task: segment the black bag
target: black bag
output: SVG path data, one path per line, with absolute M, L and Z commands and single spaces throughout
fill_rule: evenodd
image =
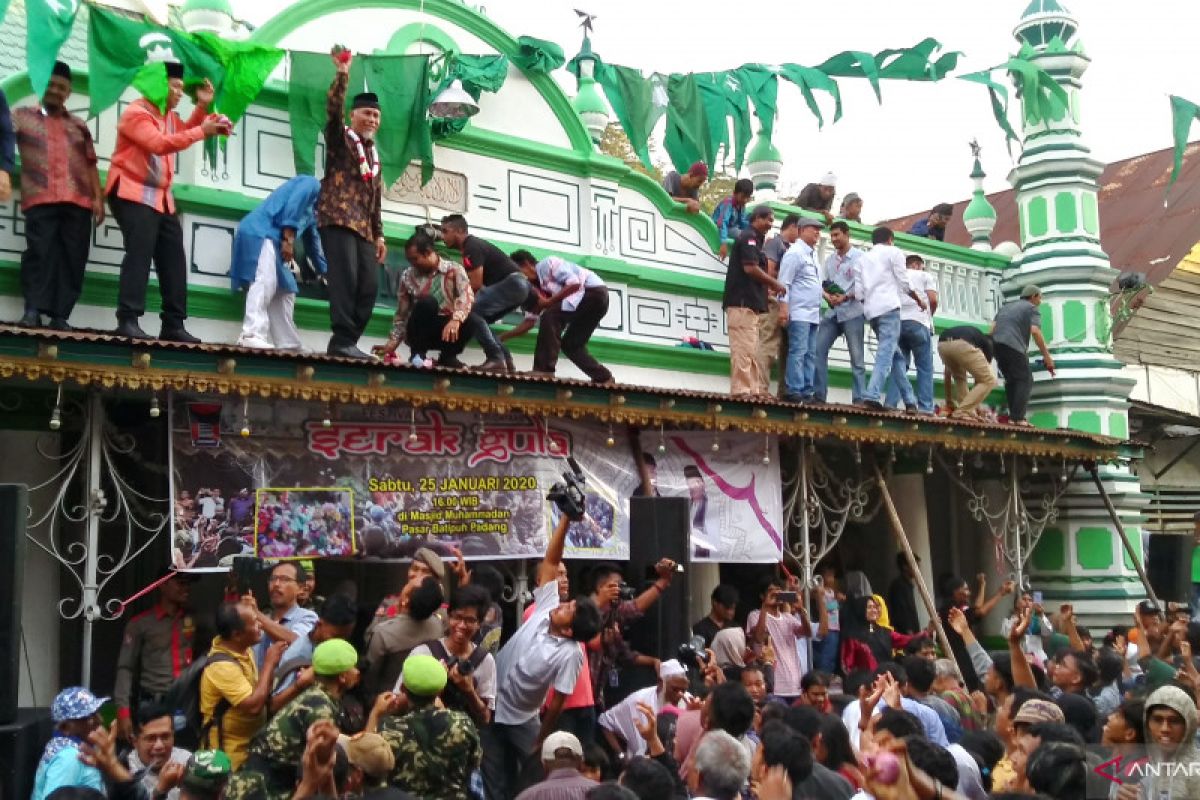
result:
M 182 713 L 185 720 L 184 740 L 194 741 L 206 747 L 208 731 L 214 723 L 218 729 L 218 748 L 223 744 L 222 724 L 224 715 L 231 706 L 223 697 L 214 708 L 213 718 L 208 727 L 204 725 L 200 708 L 200 686 L 203 673 L 208 665 L 221 662 L 238 663 L 236 658 L 226 653 L 216 652 L 196 659 L 175 679 L 163 695 L 163 703 L 166 708 L 174 713 Z

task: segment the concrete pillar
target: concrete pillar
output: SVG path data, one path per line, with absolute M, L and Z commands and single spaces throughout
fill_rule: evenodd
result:
M 690 566 L 689 585 L 688 624 L 690 629 L 691 624 L 707 615 L 710 610 L 710 596 L 714 588 L 720 583 L 719 564 L 713 563 L 695 563 Z
M 937 591 L 933 583 L 931 543 L 923 474 L 917 473 L 894 474 L 888 481 L 888 487 L 895 503 L 898 515 L 913 552 L 920 560 L 920 572 L 936 601 Z M 913 587 L 919 618 L 923 626 L 928 623 L 929 617 L 917 590 Z M 886 596 L 887 584 L 872 588 Z M 889 574 L 896 574 L 893 557 Z M 892 551 L 900 552 L 893 542 Z

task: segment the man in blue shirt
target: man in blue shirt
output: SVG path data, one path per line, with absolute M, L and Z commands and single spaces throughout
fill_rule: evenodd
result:
M 911 235 L 935 239 L 939 241 L 944 241 L 946 226 L 954 214 L 952 204 L 940 203 L 933 208 L 927 218 L 916 222 L 910 228 L 907 233 Z
M 784 381 L 785 385 L 784 400 L 794 402 L 809 402 L 813 396 L 814 350 L 821 298 L 820 273 L 815 254 L 815 247 L 818 242 L 823 223 L 813 218 L 801 218 L 798 225 L 799 231 L 798 240 L 791 246 L 783 257 L 780 268 L 779 281 L 786 289 L 786 294 L 781 303 L 778 320 L 781 326 L 786 325 L 788 334 L 788 348 Z
M 104 792 L 105 786 L 100 770 L 81 761 L 81 748 L 90 733 L 100 726 L 99 710 L 109 698 L 96 696 L 86 688 L 77 686 L 65 689 L 56 696 L 51 707 L 52 720 L 55 725 L 55 733 L 46 746 L 38 765 L 31 800 L 44 800 L 57 789 L 68 787 L 82 787 Z
M 739 179 L 735 184 L 732 195 L 722 200 L 713 211 L 712 219 L 718 228 L 720 243 L 721 241 L 719 256 L 723 261 L 726 257 L 729 246 L 742 231 L 749 228 L 749 220 L 746 209 L 753 196 L 753 182 L 748 179 Z

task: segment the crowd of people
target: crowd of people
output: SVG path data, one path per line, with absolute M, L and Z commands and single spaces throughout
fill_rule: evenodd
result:
M 728 800 L 1032 798 L 1200 798 L 1200 777 L 1194 774 L 1200 672 L 1193 657 L 1200 633 L 1185 604 L 1141 602 L 1131 620 L 1097 637 L 1077 622 L 1071 605 L 1047 608 L 1040 593 L 945 576 L 933 619 L 919 613 L 914 565 L 901 555 L 887 592 L 877 594 L 864 574 L 821 563 L 817 585 L 806 589 L 784 570 L 768 569 L 751 602 L 731 583 L 713 589 L 709 613 L 692 626 L 693 637 L 666 658 L 634 649 L 629 634 L 672 587 L 677 565 L 664 558 L 639 592 L 615 565 L 594 565 L 584 594 L 575 594 L 563 556 L 570 519 L 562 513 L 537 571 L 532 603 L 515 624 L 503 621 L 504 582 L 494 570 L 418 550 L 399 589 L 364 618 L 352 582 L 322 598 L 304 561 L 280 561 L 269 567 L 265 604 L 244 586 L 232 586 L 212 615 L 216 636 L 202 653 L 190 597 L 191 575 L 177 574 L 161 586 L 157 605 L 129 621 L 118 661 L 114 723 L 102 726 L 98 712 L 109 701 L 80 686 L 61 691 L 51 708 L 56 728 L 37 770 L 34 798 L 185 798 L 413 797 L 440 800 Z M 981 644 L 979 625 L 995 609 L 1003 611 L 1003 650 L 990 652 Z
M 765 204 L 751 208 L 754 184 L 740 179 L 712 213 L 728 268 L 724 297 L 731 357 L 731 394 L 767 398 L 774 363 L 781 364 L 778 397 L 795 403 L 826 401 L 829 351 L 844 335 L 851 365 L 853 402 L 875 409 L 903 407 L 909 413 L 934 414 L 932 318 L 937 309 L 937 287 L 919 255 L 900 253 L 888 228 L 875 228 L 869 252 L 851 246 L 847 221 L 861 223 L 863 200 L 857 193 L 846 193 L 834 218 L 837 177 L 831 173 L 806 186 L 793 201 L 807 216 L 788 215 L 773 238 L 774 214 Z M 80 294 L 93 223 L 99 224 L 110 207 L 124 238 L 116 333 L 136 339 L 150 338 L 140 327 L 151 263 L 158 273 L 163 312 L 160 340 L 198 342 L 185 328 L 187 299 L 183 241 L 171 190 L 177 153 L 211 136 L 229 134 L 228 119 L 208 112 L 214 90 L 206 81 L 194 93 L 194 111 L 186 122 L 174 112 L 184 94 L 183 67 L 165 64 L 170 90 L 164 110 L 145 98 L 124 109 L 106 185 L 101 188 L 90 131 L 65 105 L 73 87 L 70 68 L 59 62 L 40 105 L 17 109 L 2 139 L 21 153 L 22 203 L 28 246 L 22 258 L 23 326 L 70 330 L 69 315 Z M 383 122 L 376 94 L 364 92 L 352 98 L 348 125 L 344 113 L 352 57 L 334 55 L 336 75 L 328 94 L 325 177 L 298 176 L 287 181 L 241 221 L 235 238 L 230 273 L 234 288 L 248 292 L 240 346 L 297 351 L 303 347 L 293 319 L 298 261 L 327 281 L 332 334 L 327 353 L 361 360 L 374 357 L 357 347 L 375 306 L 379 267 L 388 253 L 382 225 L 382 178 L 375 138 Z M 556 255 L 539 258 L 525 249 L 509 254 L 471 233 L 463 215 L 453 214 L 407 239 L 391 333 L 373 353 L 389 362 L 464 368 L 459 356 L 473 337 L 485 352 L 482 371 L 515 372 L 506 341 L 539 326 L 532 374 L 553 376 L 561 352 L 595 383 L 610 383 L 614 375 L 591 355 L 586 345 L 609 309 L 609 290 L 596 273 Z M 966 325 L 944 331 L 936 348 L 945 365 L 946 413 L 973 419 L 996 380 L 990 364 L 994 358 L 1004 375 L 1011 423 L 1023 424 L 1033 375 L 1027 352 L 1032 335 L 1052 376 L 1055 366 L 1040 332 L 1040 289 L 1030 285 L 997 315 L 990 336 Z M 667 173 L 662 188 L 690 212 L 700 212 L 699 193 L 709 174 L 702 162 L 683 173 Z M 942 240 L 953 207 L 939 203 L 907 233 Z M 876 336 L 875 367 L 867 378 L 863 338 L 868 323 Z M 499 336 L 490 326 L 512 312 L 524 312 L 524 321 Z M 819 265 L 816 240 L 827 227 L 835 250 Z M 11 152 L 0 165 L 0 198 L 10 191 Z M 462 263 L 444 257 L 438 238 Z M 907 376 L 910 363 L 916 366 L 915 391 Z M 407 359 L 395 353 L 402 344 L 409 345 Z

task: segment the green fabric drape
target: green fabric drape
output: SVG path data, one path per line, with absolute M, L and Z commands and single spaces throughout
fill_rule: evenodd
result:
M 1012 154 L 1012 143 L 1020 139 L 1008 119 L 1008 110 L 1009 100 L 1008 89 L 1004 84 L 992 79 L 992 70 L 985 70 L 957 77 L 961 80 L 980 84 L 988 88 L 992 111 L 994 119 L 1006 135 L 1006 144 L 1010 157 Z
M 318 136 L 326 125 L 326 98 L 336 70 L 328 54 L 294 51 L 290 53 L 290 75 L 288 93 L 288 107 L 292 138 L 293 157 L 296 174 L 315 175 L 315 152 Z M 354 95 L 362 91 L 364 87 L 365 61 L 367 57 L 356 57 L 351 66 L 346 97 L 345 111 L 348 112 Z
M 210 33 L 202 32 L 195 35 L 197 42 L 223 66 L 224 76 L 215 98 L 215 107 L 235 123 L 240 120 L 249 106 L 259 94 L 270 76 L 284 56 L 284 50 L 251 42 L 225 40 Z
M 732 162 L 735 170 L 740 170 L 752 135 L 748 95 L 737 73 L 734 69 L 730 71 L 697 74 L 696 78 L 707 119 L 710 151 L 714 158 L 724 146 L 724 162 Z M 730 137 L 730 122 L 732 122 L 733 133 Z
M 939 81 L 956 68 L 961 52 L 953 51 L 944 54 L 935 61 L 929 60 L 943 46 L 936 39 L 927 38 L 911 48 L 896 50 L 886 50 L 876 54 L 876 60 L 879 65 L 879 77 L 883 79 L 895 79 L 915 81 Z
M 1048 73 L 1024 57 L 1014 57 L 998 67 L 1007 71 L 1017 85 L 1017 96 L 1023 99 L 1026 120 L 1034 124 L 1061 117 L 1066 112 L 1069 105 L 1069 98 L 1065 89 Z
M 422 184 L 428 182 L 434 170 L 432 137 L 427 120 L 427 110 L 430 104 L 428 55 L 382 55 L 365 57 L 367 86 L 379 96 L 382 121 L 378 134 L 377 142 L 385 184 L 390 184 L 400 177 L 412 160 L 420 160 L 422 168 Z
M 597 56 L 594 77 L 603 88 L 608 102 L 626 134 L 635 153 L 648 169 L 654 169 L 649 154 L 649 141 L 651 133 L 663 109 L 655 100 L 655 82 L 643 76 L 640 71 L 629 67 L 605 64 Z
M 1200 116 L 1200 106 L 1180 97 L 1172 95 L 1170 99 L 1174 148 L 1172 170 L 1167 188 L 1168 193 L 1176 181 L 1181 170 L 1189 133 L 1193 122 Z
M 174 58 L 183 64 L 187 80 L 195 83 L 207 77 L 219 93 L 224 78 L 224 70 L 218 61 L 202 48 L 194 38 L 183 32 L 119 16 L 92 5 L 89 9 L 88 49 L 90 116 L 94 117 L 113 105 L 146 64 L 146 51 L 140 43 L 149 35 L 155 34 L 151 48 L 169 49 Z
M 664 146 L 676 170 L 683 174 L 694 162 L 700 161 L 713 168 L 715 160 L 708 120 L 696 75 L 673 73 L 667 78 L 667 124 L 664 139 Z
M 768 140 L 772 138 L 775 118 L 777 114 L 778 76 L 776 72 L 762 64 L 746 64 L 737 69 L 737 74 L 743 88 L 753 105 L 755 116 L 759 121 L 760 131 Z
M 797 86 L 801 92 L 807 106 L 817 119 L 819 127 L 823 127 L 824 117 L 813 93 L 816 90 L 827 92 L 834 99 L 835 107 L 833 122 L 835 123 L 842 117 L 842 103 L 839 86 L 836 81 L 817 68 L 806 67 L 796 64 L 783 64 L 780 68 L 780 76 Z
M 29 78 L 34 95 L 39 98 L 43 96 L 48 85 L 59 51 L 70 35 L 79 6 L 79 2 L 52 2 L 48 0 L 26 0 L 26 51 Z M 0 12 L 0 21 L 4 17 Z
M 860 77 L 868 80 L 879 102 L 881 102 L 880 78 L 878 64 L 874 54 L 863 51 L 846 51 L 833 56 L 818 66 L 814 70 L 827 76 L 850 77 Z
M 3 23 L 6 15 L 9 4 L 9 0 L 0 0 L 0 23 Z
M 519 51 L 512 59 L 515 64 L 528 72 L 539 73 L 549 73 L 563 66 L 565 62 L 565 55 L 563 49 L 558 45 L 552 42 L 528 36 L 520 36 L 517 40 L 519 47 Z

